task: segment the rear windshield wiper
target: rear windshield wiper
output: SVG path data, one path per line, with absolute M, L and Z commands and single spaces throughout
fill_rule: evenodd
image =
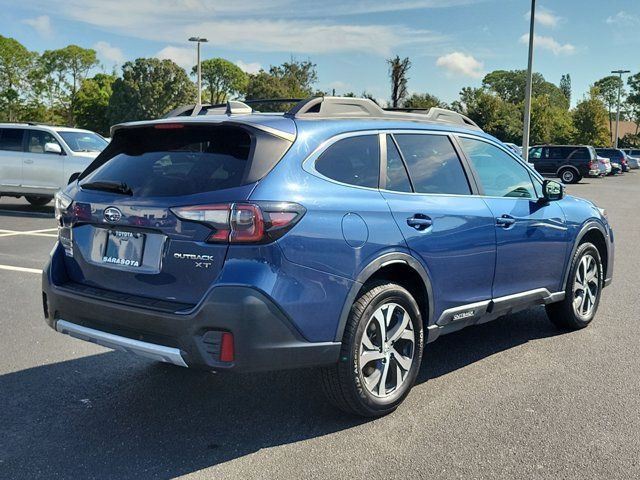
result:
M 83 189 L 96 190 L 112 192 L 127 195 L 133 195 L 133 191 L 131 189 L 126 183 L 122 182 L 99 181 L 90 182 L 81 184 L 80 187 Z

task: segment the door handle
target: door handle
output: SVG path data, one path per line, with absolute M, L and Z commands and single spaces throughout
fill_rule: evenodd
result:
M 432 226 L 432 220 L 427 216 L 423 214 L 414 214 L 414 216 L 407 218 L 407 224 L 412 227 L 419 231 L 423 231 Z
M 35 163 L 34 162 L 34 161 L 30 159 L 26 159 L 25 158 L 24 163 L 29 164 Z
M 512 226 L 516 223 L 516 219 L 514 217 L 505 214 L 500 217 L 496 217 L 496 226 L 501 227 L 506 229 Z

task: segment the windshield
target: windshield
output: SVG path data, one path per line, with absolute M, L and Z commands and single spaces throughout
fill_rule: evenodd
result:
M 75 152 L 100 152 L 107 146 L 108 142 L 103 138 L 95 133 L 89 132 L 65 131 L 58 131 L 57 133 L 61 136 L 70 149 Z

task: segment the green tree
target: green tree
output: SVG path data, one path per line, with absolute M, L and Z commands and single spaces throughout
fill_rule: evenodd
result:
M 626 99 L 630 118 L 636 125 L 635 135 L 637 136 L 639 132 L 640 122 L 640 72 L 628 77 L 627 84 L 629 87 L 629 93 Z
M 559 87 L 562 92 L 566 98 L 569 105 L 570 105 L 572 92 L 571 79 L 570 74 L 567 73 L 561 76 Z
M 402 107 L 408 108 L 423 109 L 428 109 L 432 107 L 447 108 L 447 104 L 434 95 L 428 93 L 420 94 L 414 93 L 405 100 Z
M 501 99 L 510 103 L 518 104 L 524 101 L 526 85 L 526 71 L 522 70 L 514 70 L 510 71 L 500 70 L 488 73 L 483 79 L 482 84 L 485 89 L 496 94 Z M 569 109 L 569 102 L 561 89 L 553 83 L 546 81 L 542 75 L 536 72 L 532 77 L 532 96 L 548 95 L 551 102 L 566 109 Z
M 49 107 L 59 111 L 69 126 L 76 126 L 76 121 L 74 115 L 78 90 L 91 69 L 97 66 L 98 62 L 95 50 L 82 48 L 76 45 L 70 45 L 56 50 L 46 50 L 39 59 L 40 69 L 40 87 L 47 97 Z
M 84 128 L 95 131 L 108 137 L 110 124 L 109 113 L 109 102 L 113 91 L 112 86 L 116 79 L 115 75 L 104 74 L 100 73 L 91 78 L 85 79 L 77 93 L 76 100 L 74 107 L 74 114 L 77 124 L 80 128 Z
M 598 147 L 608 145 L 610 141 L 610 135 L 607 127 L 608 115 L 607 109 L 601 98 L 601 94 L 597 87 L 592 87 L 588 96 L 578 103 L 573 113 L 573 121 L 575 129 L 575 134 L 574 141 L 577 143 L 593 145 Z
M 389 68 L 389 74 L 391 82 L 391 107 L 399 107 L 408 94 L 407 86 L 408 82 L 407 73 L 411 67 L 411 63 L 408 57 L 401 59 L 397 54 L 395 58 L 387 59 L 387 63 Z
M 594 83 L 594 87 L 598 88 L 598 92 L 599 97 L 604 103 L 607 108 L 609 117 L 609 125 L 610 139 L 612 143 L 614 139 L 613 122 L 613 112 L 617 106 L 618 90 L 623 87 L 623 82 L 619 76 L 613 75 L 604 77 Z
M 262 70 L 256 74 L 249 76 L 246 92 L 246 99 L 252 100 L 261 99 L 290 98 L 307 98 L 314 94 L 313 85 L 318 81 L 316 66 L 309 60 L 301 62 L 293 59 L 289 62 L 286 62 L 279 66 L 271 66 L 268 72 Z M 265 110 L 280 111 L 285 111 L 292 107 L 292 103 L 266 103 L 259 106 Z
M 522 138 L 522 115 L 518 105 L 504 101 L 496 95 L 482 88 L 464 87 L 460 93 L 460 99 L 452 103 L 451 108 L 466 115 L 487 132 L 504 141 L 518 143 Z
M 555 105 L 546 94 L 532 98 L 531 120 L 530 141 L 531 144 L 566 143 L 570 143 L 575 135 L 571 114 L 569 111 L 560 106 Z M 524 111 L 521 110 L 521 117 Z
M 15 121 L 19 119 L 21 105 L 27 95 L 27 90 L 31 87 L 28 78 L 37 54 L 30 52 L 20 43 L 17 40 L 0 35 L 0 119 L 7 121 Z
M 226 59 L 220 58 L 214 58 L 203 61 L 201 65 L 202 75 L 202 81 L 205 89 L 209 94 L 209 102 L 212 104 L 219 104 L 225 102 L 230 96 L 237 96 L 245 93 L 248 81 L 248 75 L 236 65 Z M 192 73 L 197 73 L 197 67 L 194 67 Z
M 154 58 L 139 58 L 134 61 L 126 62 L 122 68 L 123 73 L 122 78 L 116 79 L 112 86 L 113 91 L 109 103 L 109 122 L 113 124 L 127 121 L 159 118 L 169 111 L 179 106 L 194 103 L 197 92 L 196 87 L 185 71 L 171 60 L 161 60 Z

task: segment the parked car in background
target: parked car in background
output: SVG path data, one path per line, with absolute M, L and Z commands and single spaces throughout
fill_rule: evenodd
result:
M 611 163 L 609 159 L 605 157 L 598 156 L 597 158 L 600 172 L 602 177 L 604 177 L 610 174 L 612 170 L 612 168 Z
M 530 147 L 529 152 L 529 162 L 533 164 L 535 169 L 540 173 L 544 175 L 553 175 L 559 177 L 563 183 L 569 184 L 578 182 L 584 177 L 597 177 L 601 175 L 596 152 L 594 147 L 585 145 L 540 145 Z
M 596 151 L 599 156 L 607 157 L 611 161 L 613 170 L 612 174 L 620 173 L 629 171 L 627 156 L 622 150 L 613 148 L 596 148 Z
M 41 206 L 51 202 L 55 193 L 67 185 L 72 175 L 83 171 L 108 144 L 103 137 L 91 131 L 64 127 L 59 127 L 37 124 L 13 124 L 5 123 L 0 125 L 0 196 L 20 197 L 24 196 L 32 205 Z
M 443 335 L 537 305 L 545 305 L 548 318 L 561 329 L 577 330 L 588 326 L 596 315 L 603 288 L 612 281 L 615 239 L 604 211 L 586 200 L 566 195 L 561 183 L 545 179 L 495 138 L 483 132 L 472 120 L 449 110 L 431 109 L 427 115 L 385 111 L 368 99 L 316 97 L 299 102 L 284 115 L 260 114 L 238 101 L 203 113 L 113 126 L 112 146 L 55 198 L 59 240 L 43 273 L 43 312 L 49 326 L 60 333 L 180 366 L 231 372 L 316 367 L 329 401 L 345 411 L 371 417 L 390 413 L 404 400 L 418 377 L 424 345 Z
M 622 149 L 627 155 L 632 156 L 638 158 L 640 158 L 640 149 L 634 148 L 629 148 L 625 149 Z
M 504 144 L 508 147 L 515 153 L 520 156 L 522 156 L 522 147 L 516 145 L 516 144 L 508 142 L 504 142 Z
M 627 155 L 627 159 L 629 168 L 632 169 L 639 169 L 640 167 L 640 157 L 632 156 L 628 154 Z

